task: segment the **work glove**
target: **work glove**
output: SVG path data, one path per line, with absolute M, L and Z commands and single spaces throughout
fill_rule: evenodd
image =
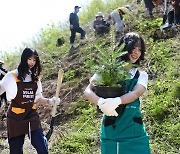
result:
M 115 110 L 121 103 L 122 105 L 122 102 L 120 98 L 121 97 L 118 97 L 114 98 L 107 98 L 102 101 L 106 102 L 102 104 L 101 102 L 101 105 L 99 107 L 103 113 L 104 113 L 108 116 L 111 115 L 111 117 L 114 112 L 115 115 L 113 116 L 118 116 L 117 112 Z
M 60 105 L 60 98 L 53 97 L 49 99 L 48 98 L 48 102 L 52 105 L 54 105 L 55 102 L 57 104 L 55 105 Z
M 111 111 L 113 112 L 107 113 L 104 115 L 111 116 L 116 116 L 117 118 L 118 114 L 116 111 L 116 110 Z
M 105 99 L 100 97 L 98 101 L 98 104 L 97 104 L 99 107 L 100 109 L 101 105 L 103 105 L 105 103 Z
M 110 116 L 118 116 L 118 114 L 115 110 L 115 109 L 110 112 L 108 110 L 106 113 L 106 110 L 102 110 L 101 108 L 103 107 L 106 102 L 107 99 L 102 98 L 100 97 L 98 101 L 98 105 L 99 109 L 101 109 L 101 110 L 105 115 Z M 108 103 L 108 102 L 107 101 L 107 103 Z

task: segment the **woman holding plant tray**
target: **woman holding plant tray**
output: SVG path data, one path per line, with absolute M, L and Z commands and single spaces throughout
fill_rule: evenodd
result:
M 104 114 L 101 129 L 100 139 L 101 145 L 101 153 L 104 154 L 150 154 L 149 141 L 148 135 L 147 135 L 140 110 L 140 102 L 139 97 L 143 95 L 147 88 L 148 76 L 146 72 L 142 71 L 138 71 L 137 67 L 140 63 L 140 61 L 144 59 L 145 47 L 143 39 L 139 35 L 135 33 L 131 32 L 122 37 L 120 41 L 119 46 L 123 45 L 124 43 L 123 50 L 128 52 L 126 54 L 122 55 L 118 58 L 119 62 L 123 61 L 130 62 L 126 68 L 129 72 L 131 77 L 126 83 L 126 92 L 121 96 L 113 98 L 103 98 L 97 95 L 93 90 L 93 84 L 98 80 L 102 79 L 101 74 L 96 74 L 90 79 L 90 83 L 84 92 L 84 96 L 92 103 L 96 104 L 99 108 Z M 124 108 L 123 112 L 119 113 L 117 108 L 121 106 L 125 107 Z

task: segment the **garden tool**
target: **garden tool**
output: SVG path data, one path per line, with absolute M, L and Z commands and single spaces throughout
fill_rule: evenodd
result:
M 57 104 L 55 103 L 54 102 L 52 111 L 51 116 L 52 116 L 51 119 L 50 125 L 50 129 L 46 135 L 47 140 L 49 140 L 53 132 L 53 130 L 55 119 L 57 107 Z M 58 73 L 57 86 L 56 90 L 56 94 L 55 97 L 58 98 L 59 98 L 59 93 L 62 83 L 63 77 L 63 73 L 64 73 L 62 69 L 60 69 Z

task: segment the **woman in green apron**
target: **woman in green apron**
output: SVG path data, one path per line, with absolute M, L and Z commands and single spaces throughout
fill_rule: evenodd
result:
M 98 105 L 98 106 L 104 114 L 103 117 L 101 128 L 100 140 L 101 146 L 101 153 L 104 154 L 150 154 L 149 141 L 148 135 L 147 135 L 140 110 L 140 102 L 139 97 L 143 95 L 147 88 L 148 76 L 146 72 L 140 71 L 136 68 L 131 66 L 128 68 L 131 75 L 131 77 L 126 87 L 126 93 L 120 97 L 112 98 L 107 98 L 105 99 L 98 96 L 92 91 L 91 84 L 97 79 L 98 75 L 94 75 L 90 80 L 90 83 L 86 89 L 84 93 L 85 97 L 91 102 Z M 127 34 L 121 38 L 119 45 L 125 44 L 124 51 L 128 51 L 128 53 L 120 58 L 122 60 L 131 62 L 133 64 L 139 65 L 140 61 L 144 59 L 145 47 L 143 39 L 137 34 L 132 32 Z M 117 113 L 115 109 L 122 104 L 123 104 L 125 108 L 123 113 Z

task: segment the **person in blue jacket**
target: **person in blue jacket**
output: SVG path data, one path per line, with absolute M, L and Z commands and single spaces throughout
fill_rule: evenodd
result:
M 98 105 L 99 109 L 104 113 L 101 128 L 100 138 L 101 150 L 101 154 L 150 154 L 149 139 L 144 126 L 140 109 L 140 102 L 139 97 L 143 95 L 147 88 L 148 78 L 148 74 L 144 71 L 138 70 L 136 66 L 140 64 L 140 61 L 144 59 L 145 47 L 144 40 L 137 34 L 132 32 L 128 33 L 122 37 L 119 43 L 119 46 L 124 44 L 124 50 L 129 52 L 125 55 L 118 58 L 121 60 L 128 61 L 135 65 L 129 65 L 128 69 L 130 73 L 131 77 L 128 81 L 126 88 L 126 93 L 120 97 L 110 98 L 105 99 L 96 95 L 92 89 L 93 88 L 92 84 L 98 77 L 97 73 L 90 79 L 90 83 L 84 92 L 84 96 L 92 103 Z M 115 110 L 121 105 L 124 105 L 124 112 L 119 113 Z
M 79 18 L 77 14 L 78 14 L 79 10 L 81 7 L 77 6 L 74 7 L 74 12 L 70 14 L 69 19 L 70 25 L 70 29 L 71 33 L 70 40 L 71 48 L 74 48 L 74 44 L 76 33 L 77 32 L 81 34 L 81 37 L 79 38 L 84 39 L 86 33 L 85 32 L 79 25 Z

